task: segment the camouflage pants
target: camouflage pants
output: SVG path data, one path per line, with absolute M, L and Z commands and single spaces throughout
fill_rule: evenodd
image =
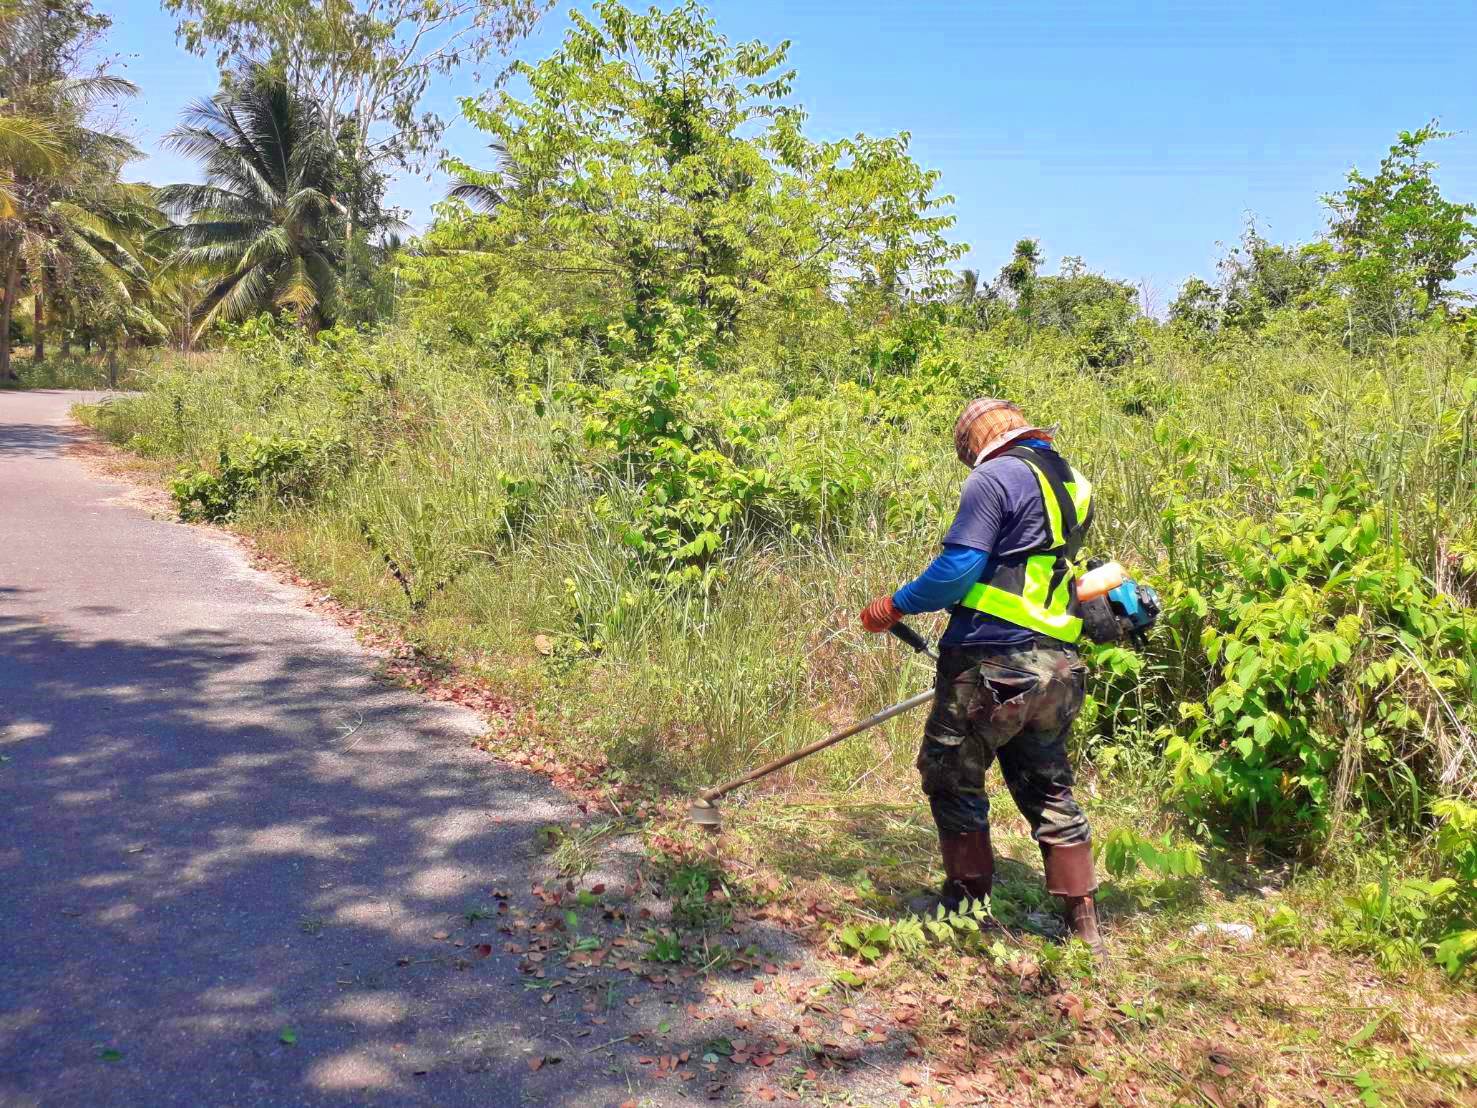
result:
M 1034 839 L 1043 846 L 1066 846 L 1090 841 L 1089 826 L 1071 791 L 1075 779 L 1065 751 L 1067 734 L 1084 701 L 1086 670 L 1074 648 L 1062 646 L 1028 646 L 1017 649 L 979 648 L 946 648 L 941 651 L 935 697 L 917 764 L 940 833 L 949 835 L 988 829 L 989 804 L 984 782 L 990 763 L 998 759 L 1005 782 L 1018 808 L 1030 823 Z

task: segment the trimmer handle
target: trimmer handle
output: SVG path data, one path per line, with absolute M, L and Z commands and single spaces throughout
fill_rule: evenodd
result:
M 889 628 L 890 633 L 900 641 L 916 652 L 924 654 L 931 654 L 928 642 L 919 633 L 904 622 L 899 621 Z

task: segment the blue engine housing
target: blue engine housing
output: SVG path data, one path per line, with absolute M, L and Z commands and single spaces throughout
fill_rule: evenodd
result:
M 1161 607 L 1156 590 L 1127 578 L 1122 584 L 1108 593 L 1109 602 L 1113 607 L 1116 615 L 1128 621 L 1134 631 L 1147 630 L 1157 620 Z
M 1079 605 L 1079 613 L 1083 621 L 1083 630 L 1090 640 L 1099 644 L 1130 639 L 1141 642 L 1158 617 L 1161 607 L 1157 592 L 1150 587 L 1126 578 L 1123 583 L 1107 593 Z

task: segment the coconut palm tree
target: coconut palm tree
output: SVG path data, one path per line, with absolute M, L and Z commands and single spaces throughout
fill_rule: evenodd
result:
M 12 378 L 9 337 L 11 319 L 25 278 L 38 328 L 42 323 L 43 279 L 50 258 L 85 225 L 92 226 L 90 251 L 123 227 L 112 222 L 118 202 L 119 172 L 138 152 L 122 136 L 85 125 L 90 111 L 100 101 L 134 94 L 137 87 L 120 78 L 104 74 L 81 78 L 62 77 L 23 87 L 24 100 L 0 100 L 0 295 L 0 377 Z M 110 265 L 122 262 L 117 250 L 107 256 Z M 136 197 L 122 205 L 131 210 Z
M 1017 306 L 1029 332 L 1034 324 L 1035 290 L 1037 274 L 1043 259 L 1038 241 L 1032 239 L 1021 239 L 1014 246 L 1012 259 L 1003 269 L 1001 275 L 1002 282 L 1016 294 Z
M 125 338 L 167 339 L 168 331 L 160 320 L 154 278 L 159 261 L 149 248 L 152 235 L 168 222 L 156 203 L 153 187 L 111 179 L 53 206 L 58 227 L 51 263 L 68 284 L 88 294 L 85 299 L 91 326 L 102 340 L 107 356 L 110 384 L 116 385 L 118 346 Z M 32 270 L 38 275 L 47 271 L 37 264 Z M 31 281 L 39 297 L 40 281 Z
M 234 78 L 218 94 L 187 109 L 184 123 L 166 135 L 165 144 L 200 161 L 207 183 L 170 185 L 158 190 L 160 204 L 186 221 L 159 231 L 159 239 L 173 250 L 171 265 L 207 278 L 207 288 L 197 310 L 196 337 L 219 319 L 238 320 L 266 311 L 287 311 L 312 330 L 332 322 L 338 290 L 338 245 L 342 237 L 333 194 L 336 149 L 317 112 L 295 95 L 283 81 L 256 67 Z

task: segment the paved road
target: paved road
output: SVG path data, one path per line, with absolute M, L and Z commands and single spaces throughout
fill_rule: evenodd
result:
M 123 486 L 96 478 L 66 452 L 68 412 L 78 393 L 0 393 L 0 896 L 0 1105 L 614 1104 L 630 1094 L 593 1065 L 531 1074 L 526 1059 L 551 1030 L 501 951 L 458 972 L 435 937 L 496 886 L 526 888 L 534 827 L 568 815 L 564 800 L 542 780 L 501 766 L 468 747 L 480 724 L 472 714 L 376 682 L 373 662 L 345 632 L 304 609 L 301 594 L 252 569 L 228 537 L 154 518 L 126 502 Z

